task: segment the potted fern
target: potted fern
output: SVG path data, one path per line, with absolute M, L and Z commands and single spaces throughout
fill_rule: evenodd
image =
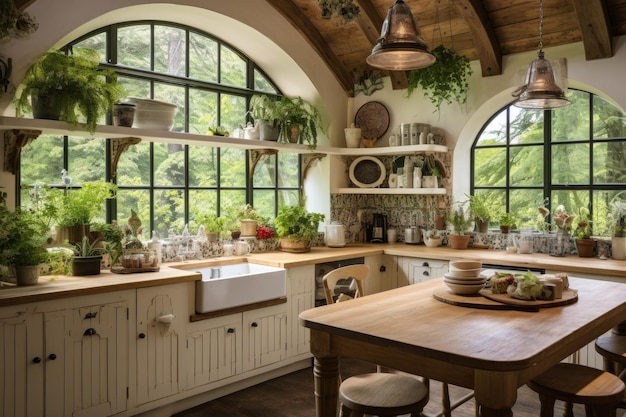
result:
M 279 101 L 274 97 L 267 95 L 255 95 L 251 97 L 249 114 L 254 120 L 255 126 L 259 128 L 259 140 L 277 141 L 280 133 L 280 127 L 278 126 L 279 110 Z
M 18 117 L 30 113 L 36 118 L 60 120 L 76 126 L 81 126 L 91 133 L 95 131 L 98 122 L 125 93 L 123 86 L 117 82 L 117 74 L 111 70 L 99 68 L 99 56 L 97 51 L 87 48 L 74 48 L 72 55 L 56 50 L 48 51 L 28 69 L 19 87 L 14 100 Z
M 282 96 L 278 104 L 278 125 L 280 129 L 279 141 L 283 143 L 306 143 L 310 149 L 315 149 L 317 145 L 317 138 L 318 130 L 324 131 L 321 116 L 317 108 L 312 104 L 306 100 L 300 97 L 290 98 Z

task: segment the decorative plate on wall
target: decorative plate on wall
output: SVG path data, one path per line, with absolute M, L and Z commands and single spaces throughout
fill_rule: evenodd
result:
M 355 126 L 362 129 L 362 137 L 366 139 L 379 139 L 384 135 L 388 128 L 390 123 L 390 118 L 388 110 L 381 102 L 372 101 L 361 106 L 356 113 L 355 118 Z
M 350 166 L 349 171 L 349 177 L 352 182 L 359 187 L 364 188 L 371 188 L 379 186 L 384 180 L 386 176 L 386 169 L 383 163 L 377 158 L 369 156 L 363 156 L 354 160 Z

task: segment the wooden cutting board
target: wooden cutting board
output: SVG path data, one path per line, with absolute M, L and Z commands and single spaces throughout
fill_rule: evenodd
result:
M 533 312 L 538 312 L 540 308 L 555 307 L 570 304 L 576 302 L 578 298 L 578 293 L 571 289 L 563 291 L 563 298 L 554 300 L 544 300 L 528 301 L 515 299 L 505 294 L 492 294 L 490 289 L 483 289 L 478 294 L 472 295 L 463 295 L 455 294 L 445 286 L 443 286 L 433 291 L 433 297 L 439 301 L 453 305 L 472 308 L 499 310 L 515 310 Z

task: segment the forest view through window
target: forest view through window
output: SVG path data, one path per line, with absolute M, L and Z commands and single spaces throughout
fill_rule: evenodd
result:
M 569 214 L 576 214 L 581 206 L 591 210 L 593 236 L 609 236 L 610 231 L 607 216 L 612 202 L 617 199 L 626 200 L 626 115 L 611 103 L 596 95 L 584 91 L 569 89 L 567 95 L 571 102 L 570 106 L 553 110 L 526 110 L 510 105 L 498 112 L 484 127 L 473 145 L 471 162 L 472 194 L 485 194 L 495 215 L 491 217 L 492 224 L 497 225 L 498 217 L 496 213 L 511 212 L 518 220 L 518 226 L 526 226 L 545 231 L 551 220 L 549 216 L 543 225 L 538 216 L 538 206 L 545 206 L 552 213 L 561 204 Z
M 146 225 L 163 237 L 171 230 L 179 234 L 187 223 L 191 229 L 198 227 L 196 220 L 207 214 L 221 215 L 230 208 L 251 204 L 263 217 L 274 218 L 280 206 L 299 204 L 301 160 L 297 154 L 282 152 L 260 158 L 252 176 L 248 175 L 250 164 L 248 150 L 209 146 L 142 142 L 132 146 L 120 157 L 116 177 L 111 176 L 111 160 L 108 141 L 102 138 L 43 135 L 22 150 L 20 172 L 20 201 L 23 206 L 34 183 L 42 183 L 61 188 L 61 170 L 65 169 L 72 181 L 70 189 L 88 181 L 112 180 L 120 187 L 117 199 L 109 201 L 106 213 L 102 212 L 99 221 L 126 220 L 133 209 Z M 251 95 L 263 93 L 278 97 L 282 94 L 259 67 L 242 53 L 220 40 L 192 29 L 161 22 L 132 22 L 109 26 L 93 32 L 69 44 L 67 49 L 85 47 L 99 51 L 101 64 L 115 70 L 129 97 L 151 98 L 176 104 L 177 110 L 172 131 L 205 134 L 218 125 L 231 132 L 251 119 L 247 115 Z M 111 120 L 102 120 L 100 124 L 111 124 Z

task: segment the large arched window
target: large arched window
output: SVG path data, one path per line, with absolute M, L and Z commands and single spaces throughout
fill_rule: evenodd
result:
M 102 179 L 115 181 L 120 189 L 117 199 L 111 202 L 101 220 L 126 219 L 132 209 L 161 236 L 166 236 L 169 229 L 180 230 L 203 212 L 221 215 L 228 206 L 239 206 L 248 203 L 264 216 L 273 218 L 280 206 L 297 204 L 300 190 L 300 157 L 296 154 L 281 152 L 261 158 L 252 177 L 248 173 L 250 159 L 247 150 L 174 143 L 138 143 L 124 153 L 119 161 L 116 178 L 111 178 L 107 139 L 45 135 L 23 149 L 20 176 L 21 198 L 25 198 L 30 187 L 37 182 L 59 185 L 61 169 L 67 169 L 74 185 L 79 186 L 82 182 Z M 280 96 L 280 92 L 268 76 L 249 58 L 225 42 L 191 28 L 163 22 L 143 21 L 111 25 L 92 32 L 70 43 L 66 48 L 88 47 L 99 52 L 102 64 L 116 71 L 129 96 L 157 99 L 177 104 L 178 109 L 173 130 L 205 135 L 213 126 L 220 126 L 229 132 L 246 123 L 251 95 L 262 93 Z
M 563 205 L 569 214 L 575 214 L 581 206 L 589 208 L 593 216 L 593 234 L 601 236 L 608 236 L 607 215 L 610 202 L 626 189 L 626 115 L 613 105 L 599 96 L 583 91 L 570 89 L 567 93 L 572 105 L 560 109 L 540 111 L 520 109 L 511 104 L 498 112 L 486 123 L 472 146 L 471 169 L 471 194 L 486 193 L 495 210 L 506 211 L 515 214 L 522 224 L 536 226 L 538 207 L 545 204 L 552 211 L 559 205 Z

